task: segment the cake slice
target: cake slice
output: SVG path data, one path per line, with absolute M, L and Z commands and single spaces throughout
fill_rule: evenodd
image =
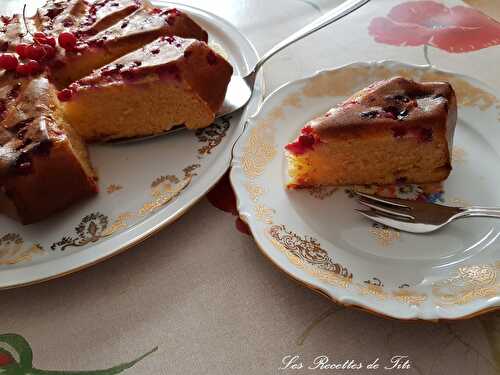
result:
M 395 77 L 388 80 L 377 82 L 355 94 L 344 102 L 333 108 L 324 115 L 307 123 L 296 140 L 286 146 L 288 160 L 289 188 L 295 188 L 325 185 L 352 185 L 438 182 L 447 178 L 451 170 L 451 154 L 453 137 L 457 116 L 457 106 L 454 91 L 449 83 L 443 82 L 420 83 L 401 77 Z
M 207 32 L 203 29 L 188 16 L 174 8 L 166 9 L 152 8 L 147 4 L 126 17 L 122 18 L 111 26 L 97 33 L 85 31 L 84 27 L 73 33 L 75 37 L 75 48 L 67 48 L 51 65 L 51 80 L 60 88 L 64 88 L 69 84 L 89 74 L 93 71 L 123 56 L 140 48 L 161 36 L 173 35 L 201 40 L 206 42 L 208 38 Z M 100 21 L 99 25 L 104 24 Z
M 79 135 L 64 122 L 58 113 L 56 93 L 45 78 L 36 78 L 31 80 L 11 81 L 0 88 L 0 99 L 9 106 L 2 112 L 2 121 L 0 125 L 0 187 L 17 211 L 17 215 L 24 224 L 33 223 L 65 208 L 71 204 L 97 193 L 96 177 L 90 164 L 86 148 Z
M 206 43 L 193 39 L 185 39 L 169 36 L 162 37 L 139 50 L 125 56 L 109 65 L 97 70 L 91 75 L 78 81 L 59 93 L 59 98 L 64 102 L 64 111 L 66 119 L 81 135 L 86 141 L 91 142 L 150 135 L 166 131 L 177 125 L 183 124 L 190 129 L 202 128 L 211 124 L 223 102 L 233 69 L 225 59 L 208 47 Z

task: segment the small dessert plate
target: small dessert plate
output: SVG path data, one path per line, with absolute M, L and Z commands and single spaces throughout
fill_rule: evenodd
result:
M 197 131 L 186 131 L 141 142 L 119 145 L 91 145 L 90 152 L 93 164 L 98 171 L 100 192 L 98 196 L 80 203 L 39 223 L 25 226 L 5 215 L 0 215 L 0 289 L 31 284 L 71 273 L 94 264 L 133 246 L 177 219 L 198 201 L 216 183 L 229 167 L 233 145 L 243 130 L 247 114 L 254 113 L 262 99 L 262 76 L 256 80 L 256 89 L 246 109 L 217 120 L 211 127 Z M 208 31 L 211 46 L 226 56 L 232 64 L 236 74 L 244 75 L 258 61 L 258 55 L 250 42 L 230 23 L 210 13 L 188 6 L 160 1 L 154 1 L 154 6 L 174 6 L 186 12 Z M 3 202 L 0 195 L 0 211 L 4 212 Z
M 330 187 L 291 191 L 286 189 L 287 162 L 283 147 L 294 139 L 307 121 L 320 115 L 358 90 L 376 81 L 399 75 L 422 81 L 446 80 L 452 84 L 457 94 L 459 111 L 453 154 L 453 172 L 444 184 L 391 186 L 387 187 L 363 186 L 364 191 L 388 196 L 461 206 L 471 204 L 489 206 L 500 206 L 500 176 L 497 169 L 500 164 L 500 93 L 475 79 L 425 66 L 410 65 L 389 61 L 366 63 L 358 63 L 331 70 L 322 71 L 310 77 L 285 84 L 267 98 L 256 115 L 249 119 L 244 134 L 236 144 L 230 179 L 237 194 L 239 214 L 249 225 L 259 248 L 281 270 L 310 288 L 339 303 L 361 307 L 375 313 L 402 319 L 424 319 L 429 320 L 466 318 L 500 307 L 500 221 L 476 218 L 450 224 L 446 229 L 429 235 L 415 235 L 404 233 L 373 223 L 355 212 L 358 207 L 352 193 L 354 187 L 334 188 Z

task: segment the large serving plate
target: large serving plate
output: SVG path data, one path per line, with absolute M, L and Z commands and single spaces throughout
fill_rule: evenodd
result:
M 247 128 L 235 147 L 231 178 L 237 197 L 240 216 L 248 223 L 260 249 L 279 268 L 300 282 L 342 304 L 358 306 L 373 312 L 402 319 L 454 319 L 468 317 L 496 308 L 500 305 L 499 275 L 500 269 L 500 222 L 487 219 L 472 219 L 454 223 L 438 233 L 423 235 L 403 233 L 373 223 L 357 214 L 354 209 L 358 207 L 352 196 L 352 187 L 288 191 L 285 187 L 287 176 L 283 147 L 297 136 L 301 127 L 309 120 L 323 113 L 358 90 L 375 81 L 401 75 L 422 81 L 443 80 L 452 82 L 458 96 L 459 114 L 453 153 L 453 172 L 444 185 L 376 187 L 362 187 L 368 191 L 410 199 L 417 199 L 452 205 L 500 205 L 500 175 L 497 170 L 500 163 L 500 95 L 485 84 L 464 76 L 440 71 L 430 67 L 417 66 L 387 62 L 358 63 L 331 70 L 322 71 L 310 77 L 286 84 L 269 96 L 255 116 L 248 120 Z
M 178 218 L 212 187 L 228 168 L 234 143 L 243 130 L 246 113 L 254 113 L 261 100 L 262 79 L 258 78 L 254 95 L 245 112 L 238 113 L 220 120 L 209 128 L 196 132 L 186 131 L 144 142 L 122 145 L 98 145 L 90 147 L 92 160 L 99 173 L 100 194 L 95 198 L 81 203 L 49 219 L 35 225 L 23 226 L 6 216 L 0 216 L 0 289 L 29 284 L 60 276 L 88 266 L 107 258 L 136 244 Z M 235 74 L 245 73 L 257 61 L 257 53 L 251 44 L 237 29 L 221 18 L 196 8 L 175 4 L 194 18 L 208 31 L 212 45 L 227 56 L 235 69 Z M 168 4 L 163 2 L 153 2 L 160 7 Z

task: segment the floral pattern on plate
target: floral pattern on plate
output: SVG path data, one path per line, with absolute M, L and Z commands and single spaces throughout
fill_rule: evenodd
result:
M 455 139 L 462 149 L 467 148 L 467 162 L 456 162 L 451 176 L 444 184 L 416 185 L 373 186 L 363 187 L 365 191 L 383 195 L 439 203 L 451 204 L 451 197 L 483 205 L 500 200 L 496 187 L 500 182 L 500 177 L 494 171 L 500 158 L 494 150 L 499 148 L 500 128 L 498 121 L 498 94 L 483 84 L 471 78 L 427 67 L 385 61 L 374 63 L 357 63 L 336 69 L 323 71 L 313 76 L 287 84 L 268 97 L 257 114 L 249 120 L 245 133 L 237 143 L 230 180 L 236 192 L 240 216 L 249 226 L 260 249 L 272 262 L 289 275 L 334 300 L 344 304 L 360 306 L 373 312 L 403 319 L 455 319 L 467 317 L 496 308 L 500 303 L 500 286 L 497 276 L 499 270 L 500 224 L 494 221 L 474 220 L 458 222 L 446 230 L 431 235 L 421 236 L 403 233 L 375 225 L 355 213 L 356 201 L 350 197 L 352 188 L 331 188 L 327 191 L 289 190 L 285 188 L 287 178 L 286 163 L 283 147 L 297 135 L 304 123 L 321 114 L 353 93 L 377 80 L 401 75 L 422 81 L 449 80 L 456 90 L 459 106 L 459 118 Z M 306 257 L 290 252 L 288 242 L 276 244 L 276 227 L 291 237 L 313 242 L 307 253 L 315 250 L 316 255 Z M 349 278 L 333 270 L 326 270 L 316 259 L 331 259 L 353 275 Z M 266 208 L 267 216 L 262 221 L 261 206 Z

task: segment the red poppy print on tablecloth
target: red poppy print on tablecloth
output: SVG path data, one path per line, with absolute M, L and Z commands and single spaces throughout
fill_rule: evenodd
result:
M 375 42 L 399 46 L 414 46 L 429 45 L 453 53 L 460 53 L 474 51 L 500 44 L 500 23 L 473 8 L 462 6 L 449 7 L 434 1 L 410 1 L 398 5 L 392 8 L 386 17 L 377 17 L 372 20 L 369 26 L 369 32 L 374 38 Z

